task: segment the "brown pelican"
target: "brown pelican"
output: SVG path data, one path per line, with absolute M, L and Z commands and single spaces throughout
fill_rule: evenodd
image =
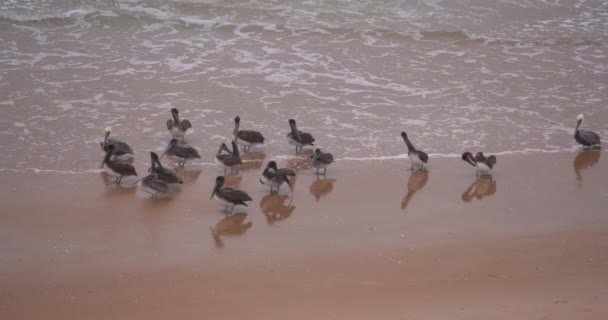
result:
M 264 137 L 260 132 L 251 130 L 239 130 L 240 122 L 240 117 L 238 116 L 234 118 L 235 125 L 233 133 L 234 139 L 237 144 L 244 146 L 243 152 L 247 152 L 250 150 L 251 146 L 259 144 L 263 144 L 265 139 Z
M 102 150 L 107 152 L 108 146 L 113 145 L 115 146 L 113 158 L 112 160 L 126 161 L 134 159 L 134 153 L 132 148 L 126 143 L 122 141 L 115 139 L 110 139 L 109 136 L 111 133 L 111 127 L 106 127 L 104 131 L 105 132 L 104 139 L 100 144 Z
M 120 184 L 123 176 L 137 176 L 135 169 L 132 165 L 116 161 L 110 161 L 113 155 L 116 147 L 110 143 L 107 147 L 106 154 L 99 168 L 104 168 L 105 172 L 109 175 L 116 178 L 115 181 L 116 184 Z
M 151 160 L 151 167 L 148 173 L 153 173 L 157 175 L 158 180 L 162 181 L 168 184 L 177 183 L 182 184 L 183 182 L 175 173 L 174 171 L 167 168 L 163 167 L 158 156 L 155 152 L 150 152 Z
M 201 158 L 197 150 L 188 145 L 184 144 L 177 144 L 177 139 L 173 138 L 170 142 L 168 146 L 161 156 L 161 158 L 166 154 L 168 158 L 178 162 L 178 167 L 183 168 L 187 160 L 197 158 Z
M 240 157 L 239 149 L 234 140 L 231 142 L 232 146 L 232 152 L 228 149 L 225 143 L 221 144 L 215 159 L 217 164 L 224 168 L 224 175 L 229 168 L 231 173 L 236 170 L 238 172 L 237 166 L 243 163 Z M 222 151 L 226 151 L 228 153 L 223 155 Z
M 159 193 L 169 193 L 169 188 L 167 183 L 159 179 L 157 174 L 151 173 L 145 177 L 138 182 L 138 188 L 142 191 L 150 195 L 152 199 L 156 199 Z
M 236 205 L 242 205 L 247 206 L 246 201 L 252 201 L 252 199 L 246 192 L 229 188 L 222 188 L 225 182 L 225 178 L 222 176 L 218 176 L 216 179 L 215 186 L 211 195 L 211 199 L 215 200 L 225 207 L 224 212 L 228 213 L 232 213 L 232 211 Z M 228 207 L 231 207 L 230 212 L 228 212 Z
M 317 169 L 315 174 L 319 175 L 319 169 L 324 169 L 322 175 L 326 174 L 327 165 L 328 167 L 334 160 L 333 156 L 331 153 L 327 153 L 321 152 L 321 150 L 320 149 L 316 149 L 314 153 L 310 158 L 311 158 L 311 165 L 312 167 Z
M 574 134 L 574 138 L 578 143 L 582 145 L 586 148 L 593 146 L 600 146 L 601 143 L 599 135 L 595 132 L 582 129 L 579 129 L 584 119 L 583 114 L 579 114 L 576 118 L 577 119 L 577 123 Z
M 288 177 L 291 176 L 295 176 L 295 173 L 291 169 L 285 168 L 278 169 L 277 165 L 275 161 L 270 161 L 267 165 L 260 178 L 261 183 L 270 187 L 270 192 L 272 193 L 274 188 L 277 188 L 276 192 L 278 192 L 281 185 L 285 182 L 293 192 L 293 189 L 291 183 Z
M 192 127 L 189 120 L 181 120 L 180 122 L 179 115 L 179 111 L 175 108 L 171 108 L 172 119 L 167 120 L 166 124 L 168 129 L 174 138 L 180 138 L 181 136 L 183 142 L 187 130 Z
M 465 161 L 473 166 L 477 168 L 476 176 L 483 175 L 491 175 L 491 171 L 494 165 L 496 165 L 496 157 L 493 155 L 487 157 L 481 152 L 477 152 L 474 157 L 471 152 L 464 152 L 461 157 Z
M 414 170 L 415 167 L 418 170 L 422 170 L 427 163 L 429 159 L 428 154 L 420 150 L 416 149 L 409 139 L 406 132 L 402 131 L 401 135 L 408 148 L 408 157 L 411 163 L 411 170 Z
M 308 145 L 313 146 L 313 143 L 315 140 L 311 134 L 304 132 L 298 130 L 296 126 L 296 121 L 293 119 L 289 119 L 289 124 L 291 129 L 291 133 L 287 134 L 288 142 L 296 147 L 296 153 L 301 152 L 304 145 Z

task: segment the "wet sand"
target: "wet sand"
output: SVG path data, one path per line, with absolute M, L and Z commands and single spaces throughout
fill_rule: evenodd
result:
M 431 159 L 429 172 L 410 173 L 408 160 L 340 161 L 329 167 L 327 179 L 317 179 L 300 160 L 278 163 L 299 169 L 292 197 L 285 187 L 279 195 L 267 196 L 267 189 L 258 182 L 260 167 L 251 162 L 239 176 L 228 178 L 227 185 L 248 191 L 254 200 L 248 208 L 236 208 L 235 214 L 226 218 L 209 198 L 215 177 L 221 172 L 214 166 L 193 167 L 182 173 L 186 180 L 168 200 L 149 201 L 139 198 L 133 188 L 106 185 L 104 173 L 68 174 L 0 171 L 2 209 L 0 231 L 0 315 L 6 319 L 234 319 L 240 317 L 264 319 L 606 319 L 608 313 L 608 194 L 606 154 L 598 152 L 521 155 L 500 155 L 493 179 L 475 179 L 474 169 L 458 158 Z M 259 153 L 251 159 L 271 159 Z

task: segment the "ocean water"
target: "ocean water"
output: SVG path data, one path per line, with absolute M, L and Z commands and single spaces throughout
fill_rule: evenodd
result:
M 229 142 L 235 115 L 242 117 L 241 129 L 261 130 L 268 141 L 261 150 L 270 158 L 284 159 L 293 155 L 295 150 L 285 141 L 289 118 L 297 119 L 300 129 L 314 134 L 318 146 L 343 160 L 401 158 L 407 151 L 399 133 L 406 130 L 417 147 L 435 156 L 456 156 L 466 150 L 500 154 L 571 151 L 577 147 L 572 137 L 577 113 L 585 114 L 584 128 L 592 129 L 608 140 L 608 1 L 591 0 L 443 1 L 438 0 L 284 1 L 204 1 L 184 0 L 132 1 L 6 0 L 0 3 L 0 142 L 4 151 L 0 161 L 1 170 L 23 170 L 29 168 L 51 172 L 91 172 L 101 161 L 99 145 L 105 126 L 112 126 L 114 137 L 127 141 L 137 151 L 137 165 L 145 166 L 148 150 L 162 150 L 170 138 L 165 126 L 173 106 L 194 125 L 186 140 L 204 155 L 199 164 L 211 163 L 220 142 Z

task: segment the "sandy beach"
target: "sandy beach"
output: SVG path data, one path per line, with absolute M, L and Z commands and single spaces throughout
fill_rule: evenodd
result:
M 215 166 L 205 166 L 180 172 L 187 182 L 176 189 L 170 200 L 148 201 L 137 196 L 134 188 L 106 185 L 103 173 L 64 174 L 2 171 L 0 175 L 12 185 L 2 185 L 1 268 L 0 312 L 8 319 L 119 319 L 213 318 L 290 319 L 449 319 L 604 319 L 608 313 L 608 217 L 605 213 L 608 189 L 604 180 L 608 168 L 599 151 L 499 156 L 494 177 L 476 180 L 473 168 L 457 158 L 431 159 L 428 172 L 410 172 L 408 160 L 342 161 L 330 166 L 326 178 L 318 178 L 304 167 L 297 172 L 293 195 L 284 187 L 278 195 L 269 195 L 258 179 L 261 169 L 252 169 L 227 179 L 229 185 L 248 191 L 254 199 L 249 208 L 237 208 L 232 216 L 225 216 L 218 205 L 209 200 L 214 179 L 221 171 Z

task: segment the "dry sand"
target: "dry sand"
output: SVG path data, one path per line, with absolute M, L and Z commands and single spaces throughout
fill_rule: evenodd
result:
M 279 195 L 267 195 L 267 189 L 258 182 L 260 167 L 252 164 L 238 176 L 228 178 L 228 185 L 248 191 L 254 200 L 247 209 L 238 208 L 233 216 L 225 217 L 209 198 L 215 177 L 221 171 L 213 165 L 191 168 L 182 173 L 187 181 L 167 200 L 150 201 L 138 198 L 133 188 L 106 185 L 101 173 L 66 174 L 0 171 L 2 209 L 0 231 L 0 315 L 2 319 L 471 319 L 608 319 L 608 174 L 608 165 L 602 152 L 524 155 L 500 155 L 493 179 L 476 180 L 473 168 L 457 158 L 431 159 L 429 172 L 412 173 L 406 160 L 342 161 L 329 167 L 327 179 L 318 179 L 305 168 L 305 161 L 289 161 L 289 166 L 298 166 L 293 199 L 285 187 Z M 249 156 L 268 161 L 261 153 Z

